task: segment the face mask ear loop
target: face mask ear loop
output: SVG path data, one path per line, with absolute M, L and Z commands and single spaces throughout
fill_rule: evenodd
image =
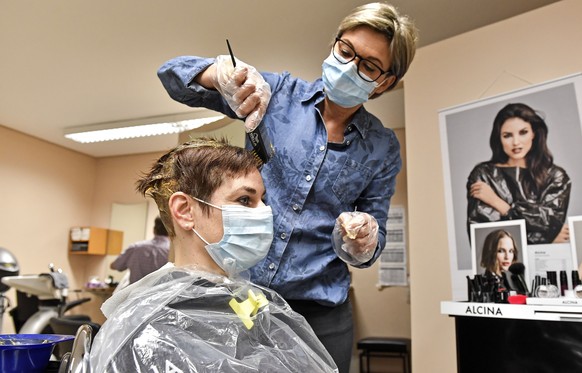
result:
M 374 89 L 372 91 L 369 95 L 368 98 L 371 98 L 375 93 L 376 89 L 386 82 L 388 78 L 388 77 L 381 82 L 382 83 L 373 82 L 375 85 Z
M 192 230 L 206 245 L 210 245 L 209 242 L 204 239 L 195 229 L 196 228 L 192 228 Z
M 201 203 L 203 203 L 215 208 L 221 210 L 223 209 L 215 205 L 211 204 L 196 197 L 192 196 L 191 196 L 192 198 Z M 205 244 L 206 245 L 210 245 L 210 243 L 201 236 L 195 229 L 196 228 L 192 228 L 192 230 Z
M 218 206 L 205 201 L 198 198 L 192 196 L 192 198 L 199 202 L 210 206 L 216 208 L 220 210 L 224 210 L 222 208 Z

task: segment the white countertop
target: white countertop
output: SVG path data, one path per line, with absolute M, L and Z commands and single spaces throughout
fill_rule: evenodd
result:
M 544 300 L 555 304 L 530 304 L 520 305 L 514 304 L 482 303 L 447 301 L 441 301 L 441 314 L 452 316 L 482 317 L 489 318 L 520 319 L 555 321 L 575 321 L 582 322 L 582 305 L 565 303 L 559 300 L 568 298 L 556 298 L 551 300 Z M 536 302 L 543 302 L 538 299 Z

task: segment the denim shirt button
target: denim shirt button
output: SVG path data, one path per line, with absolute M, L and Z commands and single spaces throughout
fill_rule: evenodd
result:
M 349 146 L 351 142 L 349 139 L 346 143 L 346 145 L 348 145 Z
M 274 270 L 275 269 L 275 265 L 274 263 L 270 263 L 268 267 L 270 270 Z
M 306 181 L 311 181 L 312 177 L 311 175 L 308 175 L 305 177 Z
M 353 126 L 348 126 L 347 129 L 350 133 L 351 132 L 353 128 L 351 127 Z
M 322 144 L 319 148 L 320 151 L 324 151 L 325 150 L 325 146 L 323 145 Z
M 292 208 L 294 211 L 298 211 L 300 207 L 299 206 L 298 204 L 293 204 Z
M 285 240 L 287 236 L 285 232 L 283 232 L 282 234 L 281 232 L 280 238 L 283 240 Z

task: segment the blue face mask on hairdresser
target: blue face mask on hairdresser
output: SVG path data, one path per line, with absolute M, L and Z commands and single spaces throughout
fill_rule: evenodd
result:
M 223 222 L 223 236 L 219 243 L 209 243 L 193 228 L 193 232 L 206 244 L 205 248 L 214 261 L 230 276 L 235 275 L 252 267 L 267 255 L 273 238 L 273 217 L 271 207 L 267 206 L 252 208 L 236 205 L 224 205 L 220 207 L 194 197 L 195 200 L 221 210 Z
M 322 65 L 322 78 L 326 95 L 333 102 L 338 105 L 346 108 L 353 107 L 367 102 L 371 94 L 378 85 L 376 82 L 368 82 L 362 79 L 358 74 L 357 69 L 357 65 L 354 61 L 344 64 L 338 61 L 331 53 L 324 61 Z

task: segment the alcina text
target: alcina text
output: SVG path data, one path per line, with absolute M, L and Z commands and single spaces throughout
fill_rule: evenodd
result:
M 467 308 L 465 312 L 465 314 L 476 315 L 486 315 L 503 316 L 502 312 L 500 308 L 492 305 L 482 305 L 484 306 L 478 305 L 480 306 L 470 305 L 472 306 L 467 306 Z

